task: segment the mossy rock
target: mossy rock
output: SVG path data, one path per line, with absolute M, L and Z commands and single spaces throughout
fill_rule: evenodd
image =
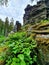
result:
M 4 52 L 9 48 L 7 46 L 4 46 L 0 47 L 0 53 Z
M 5 61 L 4 60 L 0 60 L 0 65 L 5 65 Z

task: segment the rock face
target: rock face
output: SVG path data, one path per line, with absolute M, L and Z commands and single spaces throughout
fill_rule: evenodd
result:
M 41 0 L 36 3 L 38 4 L 33 6 L 29 5 L 25 8 L 25 13 L 23 18 L 24 22 L 24 25 L 30 23 L 34 23 L 38 22 L 42 19 L 49 19 L 49 0 Z
M 21 23 L 18 22 L 20 21 L 16 21 L 16 23 L 14 27 L 14 30 L 12 31 L 17 32 L 20 30 L 21 30 Z
M 24 26 L 25 25 L 29 23 L 30 24 L 35 24 L 33 25 L 32 25 L 28 28 L 27 33 L 28 31 L 30 35 L 32 32 L 32 35 L 37 42 L 37 46 L 39 53 L 37 53 L 37 54 L 39 58 L 42 63 L 41 65 L 49 65 L 49 22 L 43 23 L 38 22 L 41 20 L 43 20 L 47 19 L 48 21 L 49 17 L 49 0 L 41 0 L 37 2 L 37 5 L 32 6 L 28 5 L 25 9 L 25 13 L 23 18 L 24 22 Z
M 35 34 L 34 37 L 37 42 L 37 46 L 39 53 L 37 53 L 37 54 L 39 58 L 42 63 L 42 65 L 49 65 L 49 22 L 44 23 L 43 24 L 41 23 L 35 24 L 37 25 L 33 25 L 29 28 L 31 28 L 30 31 L 33 33 L 31 34 Z M 28 30 L 28 31 L 29 31 L 30 30 Z

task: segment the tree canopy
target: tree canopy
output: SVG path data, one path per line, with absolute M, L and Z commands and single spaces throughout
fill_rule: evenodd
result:
M 9 0 L 0 0 L 0 5 L 7 5 L 7 4 Z
M 9 0 L 0 0 L 0 5 L 6 5 L 6 7 Z M 39 1 L 37 0 L 30 0 L 31 2 L 35 1 Z

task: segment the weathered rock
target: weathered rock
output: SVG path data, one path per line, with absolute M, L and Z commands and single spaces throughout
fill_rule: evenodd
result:
M 24 24 L 24 25 L 29 23 L 33 24 L 38 22 L 43 19 L 49 19 L 49 0 L 41 0 L 37 2 L 37 5 L 32 5 L 34 6 L 28 5 L 25 9 L 25 13 L 23 18 Z
M 29 24 L 27 23 L 32 24 L 34 25 L 31 25 L 28 29 L 27 27 L 28 31 L 27 29 L 28 34 L 31 34 L 31 37 L 32 35 L 37 42 L 37 45 L 39 53 L 37 53 L 37 54 L 39 58 L 42 63 L 42 65 L 49 65 L 49 22 L 43 23 L 45 22 L 41 23 L 40 24 L 40 20 L 44 20 L 47 19 L 48 21 L 49 17 L 49 0 L 39 0 L 41 1 L 37 2 L 37 5 L 32 6 L 28 5 L 25 10 L 25 13 L 23 18 L 24 22 L 24 25 Z
M 0 65 L 5 65 L 5 61 L 4 60 L 0 60 Z
M 39 53 L 37 53 L 38 57 L 39 58 L 41 63 L 43 64 L 41 65 L 49 65 L 49 22 L 44 23 L 43 24 L 41 23 L 37 23 L 39 24 L 32 25 L 27 28 L 28 30 L 27 29 L 28 35 L 29 33 L 32 37 L 33 38 L 37 41 L 37 46 Z M 42 31 L 41 29 L 42 27 Z

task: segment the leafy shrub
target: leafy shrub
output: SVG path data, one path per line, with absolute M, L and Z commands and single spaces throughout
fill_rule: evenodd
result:
M 37 57 L 34 49 L 35 49 L 37 45 L 35 39 L 34 41 L 31 37 L 27 37 L 26 34 L 26 32 L 19 32 L 9 35 L 7 39 L 6 40 L 5 44 L 8 45 L 9 49 L 8 54 L 7 52 L 6 64 L 4 65 L 31 65 L 37 62 Z M 36 63 L 36 65 L 37 65 L 37 64 Z

